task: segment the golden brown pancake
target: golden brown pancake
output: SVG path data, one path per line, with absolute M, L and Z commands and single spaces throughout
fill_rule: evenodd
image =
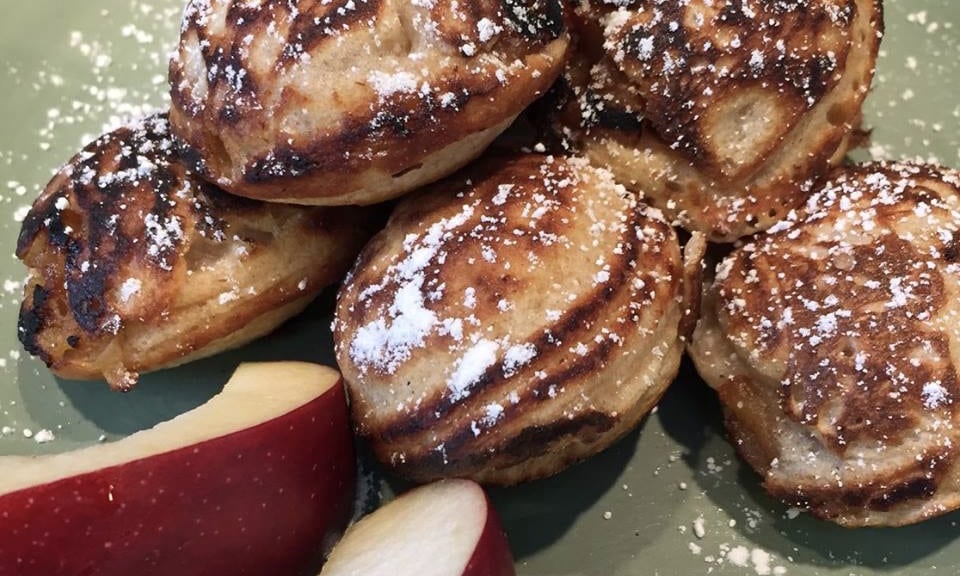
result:
M 592 2 L 580 9 L 580 50 L 564 78 L 569 96 L 563 122 L 592 161 L 613 171 L 619 182 L 637 191 L 682 227 L 707 233 L 713 241 L 729 241 L 768 228 L 801 203 L 827 172 L 843 158 L 860 121 L 861 104 L 870 87 L 883 24 L 881 0 L 729 0 L 677 2 L 640 0 L 616 3 Z
M 186 8 L 179 48 L 170 65 L 173 107 L 171 120 L 175 133 L 192 146 L 197 170 L 230 192 L 263 200 L 325 205 L 370 204 L 392 198 L 446 176 L 478 156 L 528 104 L 548 89 L 562 69 L 568 44 L 562 0 L 416 0 L 192 0 Z
M 367 237 L 366 226 L 351 213 L 262 203 L 229 195 L 192 176 L 175 158 L 176 143 L 169 134 L 167 117 L 163 114 L 117 130 L 91 143 L 52 179 L 23 222 L 16 254 L 31 270 L 20 312 L 18 335 L 27 351 L 41 358 L 60 377 L 79 379 L 105 378 L 113 388 L 130 389 L 141 373 L 175 365 L 235 347 L 267 333 L 304 308 L 324 288 L 341 277 Z
M 719 393 L 731 439 L 744 458 L 763 475 L 765 488 L 783 501 L 845 526 L 908 525 L 960 507 L 960 384 L 957 377 L 960 326 L 960 171 L 910 164 L 873 164 L 834 171 L 828 183 L 782 223 L 736 251 L 720 265 L 714 285 L 705 292 L 704 313 L 689 349 L 702 376 Z
M 396 473 L 419 482 L 444 477 L 470 477 L 486 483 L 510 484 L 550 475 L 601 450 L 632 429 L 653 406 L 675 376 L 682 350 L 684 268 L 677 236 L 656 210 L 641 205 L 605 171 L 590 167 L 585 159 L 529 155 L 487 160 L 404 201 L 399 206 L 387 226 L 364 251 L 339 293 L 334 333 L 338 361 L 348 386 L 357 431 L 369 440 L 377 457 Z

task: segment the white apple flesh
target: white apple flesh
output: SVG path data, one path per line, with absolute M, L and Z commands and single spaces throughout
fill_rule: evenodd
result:
M 514 576 L 515 570 L 508 543 L 494 509 L 480 486 L 470 480 L 446 480 L 412 490 L 369 515 L 349 529 L 328 559 L 320 576 Z
M 348 421 L 345 395 L 339 374 L 329 368 L 305 363 L 242 364 L 219 395 L 188 413 L 118 441 L 57 455 L 33 457 L 0 456 L 0 576 L 188 576 L 265 575 L 290 576 L 303 573 L 319 555 L 321 544 L 339 535 L 351 516 L 356 476 L 354 446 Z

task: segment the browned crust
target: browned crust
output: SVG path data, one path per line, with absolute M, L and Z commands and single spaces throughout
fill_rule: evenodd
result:
M 721 301 L 717 313 L 722 326 L 736 336 L 739 347 L 756 350 L 786 369 L 780 388 L 784 411 L 794 421 L 814 427 L 836 452 L 864 439 L 895 443 L 916 429 L 924 409 L 921 393 L 901 394 L 905 387 L 936 381 L 952 397 L 960 395 L 960 386 L 950 356 L 949 336 L 931 321 L 947 309 L 947 287 L 953 240 L 923 239 L 923 244 L 900 237 L 902 224 L 920 210 L 929 210 L 932 216 L 923 226 L 953 226 L 953 206 L 925 187 L 929 180 L 940 184 L 942 176 L 930 167 L 904 170 L 893 166 L 873 165 L 837 171 L 825 190 L 814 196 L 812 202 L 827 205 L 799 216 L 800 222 L 757 241 L 731 259 L 727 278 L 717 284 Z M 856 225 L 855 209 L 870 210 L 870 227 L 853 240 L 848 232 L 832 232 L 824 222 L 845 221 L 843 228 Z M 890 189 L 875 184 L 881 179 L 892 184 Z M 834 403 L 840 398 L 843 409 L 838 413 Z M 776 321 L 788 313 L 791 322 Z M 774 302 L 769 294 L 779 294 Z
M 270 205 L 231 196 L 193 177 L 176 158 L 176 144 L 168 133 L 166 117 L 161 114 L 109 133 L 87 146 L 52 179 L 23 222 L 16 253 L 32 271 L 20 312 L 18 335 L 26 350 L 42 359 L 58 376 L 81 379 L 106 378 L 114 387 L 128 388 L 136 382 L 137 374 L 242 343 L 269 331 L 308 303 L 325 286 L 337 280 L 348 266 L 368 227 L 353 214 Z M 272 262 L 270 270 L 257 269 Z
M 509 121 L 550 86 L 560 71 L 568 42 L 563 23 L 564 13 L 559 0 L 546 0 L 525 7 L 523 22 L 509 24 L 517 15 L 511 2 L 456 3 L 443 0 L 434 3 L 429 16 L 437 23 L 438 45 L 427 48 L 423 67 L 438 66 L 437 70 L 422 81 L 431 88 L 426 92 L 398 92 L 382 98 L 366 86 L 349 86 L 334 94 L 320 121 L 297 116 L 317 107 L 316 96 L 283 79 L 291 66 L 310 66 L 299 62 L 304 54 L 323 60 L 325 50 L 334 50 L 342 35 L 363 37 L 369 25 L 400 9 L 402 21 L 406 8 L 389 0 L 368 0 L 361 10 L 343 10 L 344 0 L 327 3 L 298 1 L 296 15 L 288 15 L 287 2 L 273 1 L 243 17 L 243 25 L 210 32 L 203 10 L 187 11 L 179 54 L 170 65 L 173 107 L 171 119 L 175 132 L 191 145 L 194 169 L 234 193 L 255 198 L 317 204 L 372 203 L 386 200 L 425 183 L 419 179 L 402 177 L 429 162 L 443 165 L 422 177 L 436 179 L 449 174 L 477 156 L 496 133 L 465 149 L 454 146 L 463 139 Z M 254 61 L 250 53 L 270 26 L 286 35 L 274 64 Z M 184 63 L 199 45 L 209 76 L 208 97 L 199 101 L 194 94 L 196 87 Z M 497 23 L 500 34 L 484 43 L 478 36 L 481 21 Z M 215 15 L 225 3 L 235 12 L 239 2 L 213 2 Z M 504 76 L 503 68 L 519 60 L 523 65 Z M 293 128 L 279 129 L 277 124 L 285 119 Z M 376 55 L 370 55 L 370 66 L 376 66 Z M 252 49 L 245 39 L 255 37 Z M 463 63 L 451 66 L 451 58 Z
M 751 8 L 779 23 L 774 30 L 744 24 L 741 2 L 718 2 L 717 11 L 730 12 L 728 21 L 718 28 L 691 26 L 692 14 L 705 10 L 702 1 L 687 6 L 686 25 L 673 32 L 668 29 L 671 18 L 647 22 L 651 14 L 679 9 L 672 4 L 648 12 L 628 10 L 623 26 L 607 26 L 606 52 L 580 48 L 579 58 L 586 60 L 569 69 L 565 80 L 572 92 L 560 122 L 581 132 L 585 152 L 598 164 L 610 167 L 621 182 L 639 192 L 682 227 L 707 233 L 712 241 L 728 242 L 770 227 L 799 204 L 845 154 L 852 141 L 847 137 L 860 122 L 860 108 L 870 84 L 883 28 L 882 7 L 880 0 L 819 0 L 786 15 L 777 14 L 783 4 L 772 2 L 749 3 Z M 581 42 L 595 43 L 605 38 L 597 23 L 618 21 L 588 14 Z M 750 132 L 737 136 L 737 129 L 749 122 Z M 835 12 L 843 24 L 827 26 Z M 736 48 L 721 44 L 734 37 L 739 40 Z M 677 70 L 672 74 L 660 70 L 669 64 Z M 641 60 L 641 45 L 651 56 Z M 779 41 L 783 41 L 783 57 L 772 57 L 780 52 Z M 728 74 L 716 73 L 724 65 Z M 740 113 L 746 120 L 734 122 Z
M 776 417 L 777 407 L 765 403 L 751 392 L 751 384 L 733 378 L 721 385 L 717 391 L 724 408 L 726 429 L 737 452 L 764 478 L 763 486 L 773 496 L 789 505 L 807 510 L 814 516 L 850 527 L 883 525 L 896 526 L 911 524 L 948 512 L 951 508 L 926 505 L 944 497 L 936 492 L 952 472 L 957 459 L 954 452 L 940 448 L 927 451 L 908 461 L 904 467 L 854 482 L 831 477 L 817 482 L 776 473 L 771 466 L 782 452 L 776 435 L 771 433 L 785 424 Z
M 689 350 L 702 376 L 717 390 L 726 415 L 727 428 L 739 453 L 764 476 L 764 487 L 777 498 L 845 526 L 910 524 L 960 507 L 957 461 L 960 383 L 954 358 L 958 343 L 954 302 L 960 290 L 957 237 L 960 232 L 960 172 L 911 164 L 872 164 L 836 170 L 806 206 L 772 231 L 735 251 L 719 269 L 716 284 L 704 292 L 704 315 Z
M 546 330 L 529 334 L 525 339 L 541 350 L 549 350 L 538 358 L 538 365 L 556 364 L 557 368 L 539 381 L 528 384 L 532 405 L 550 400 L 547 392 L 550 388 L 591 374 L 603 368 L 617 347 L 607 340 L 595 346 L 588 355 L 577 357 L 570 361 L 564 351 L 550 344 L 554 342 L 576 341 L 584 328 L 601 320 L 606 308 L 620 290 L 628 286 L 636 268 L 629 263 L 637 261 L 637 242 L 629 244 L 616 260 L 610 262 L 610 282 L 594 286 L 592 290 L 584 293 Z M 455 419 L 470 409 L 444 390 L 438 390 L 436 396 L 424 398 L 416 414 L 427 417 L 422 419 L 410 418 L 408 414 L 397 414 L 377 424 L 377 434 L 386 439 L 422 434 L 433 429 L 438 418 Z M 504 396 L 516 388 L 516 382 L 504 376 L 504 363 L 500 361 L 487 368 L 475 385 L 490 396 Z M 480 286 L 488 282 L 503 282 L 502 288 L 495 287 L 494 292 L 499 295 L 529 289 L 530 285 L 509 276 L 497 279 L 479 278 Z M 474 435 L 465 427 L 452 438 L 447 451 L 457 453 L 457 448 Z M 530 404 L 505 407 L 504 419 L 521 418 Z M 479 307 L 478 313 L 485 317 L 495 315 L 497 301 L 491 299 Z M 542 230 L 556 229 L 561 223 L 555 220 L 544 220 Z M 390 293 L 381 292 L 370 303 L 374 307 Z M 462 245 L 452 247 L 448 257 L 456 258 Z M 348 314 L 346 321 L 358 323 L 364 319 L 358 308 L 357 317 L 352 320 Z M 513 168 L 522 173 L 529 169 L 531 162 Z M 358 402 L 357 409 L 364 410 L 363 402 Z M 643 299 L 645 295 L 637 294 L 638 298 Z
M 339 295 L 335 335 L 339 360 L 351 391 L 352 409 L 359 433 L 369 439 L 378 458 L 402 476 L 419 481 L 465 475 L 488 483 L 508 484 L 549 475 L 608 446 L 637 423 L 664 391 L 679 364 L 679 292 L 683 284 L 678 242 L 671 229 L 647 209 L 611 194 L 615 188 L 582 165 L 575 167 L 566 160 L 529 156 L 487 162 L 402 203 L 383 232 L 366 248 Z M 457 300 L 464 284 L 476 291 L 476 301 L 467 313 L 477 318 L 491 340 L 504 329 L 512 346 L 521 344 L 537 352 L 522 366 L 513 366 L 502 354 L 478 372 L 466 397 L 450 387 L 435 366 L 455 366 L 464 352 L 448 352 L 459 345 L 443 334 L 431 334 L 395 368 L 373 365 L 351 352 L 357 335 L 391 307 L 405 287 L 391 279 L 405 258 L 402 246 L 469 208 L 470 217 L 446 234 L 424 269 L 423 291 L 444 285 L 444 296 L 429 308 L 444 319 L 463 313 Z M 542 319 L 551 301 L 543 283 L 552 283 L 554 265 L 578 277 L 586 274 L 560 244 L 584 242 L 592 212 L 606 224 L 592 257 L 603 261 L 604 280 L 581 286 L 558 311 Z M 514 233 L 528 225 L 522 215 L 553 204 L 530 227 L 531 235 Z M 484 246 L 496 246 L 494 264 L 477 257 Z M 483 414 L 496 403 L 496 421 L 487 429 Z M 504 316 L 501 302 L 515 300 L 519 309 Z M 541 234 L 566 240 L 544 245 Z M 409 397 L 412 403 L 399 410 L 394 403 Z M 531 313 L 530 322 L 513 322 Z M 505 186 L 511 192 L 497 201 Z
M 62 274 L 67 287 L 66 299 L 71 314 L 80 328 L 89 334 L 102 334 L 113 304 L 106 299 L 124 279 L 118 276 L 118 269 L 141 270 L 161 286 L 171 277 L 182 276 L 184 269 L 174 264 L 174 255 L 185 248 L 189 239 L 175 230 L 187 222 L 197 236 L 223 237 L 226 232 L 222 215 L 249 213 L 259 207 L 255 202 L 223 194 L 204 182 L 189 179 L 184 168 L 171 160 L 174 143 L 168 133 L 166 115 L 149 118 L 138 127 L 124 127 L 93 142 L 67 164 L 50 182 L 24 219 L 18 239 L 17 256 L 31 267 L 43 268 L 43 251 L 50 247 L 64 260 L 62 266 L 49 272 Z M 143 306 L 164 306 L 163 291 L 143 301 Z M 192 201 L 178 202 L 177 195 L 185 184 Z M 150 314 L 144 308 L 139 314 Z
M 794 127 L 800 115 L 821 100 L 837 83 L 852 43 L 849 31 L 857 8 L 856 0 L 828 0 L 821 2 L 809 2 L 801 8 L 775 1 L 762 1 L 753 3 L 723 2 L 710 6 L 700 3 L 662 3 L 653 10 L 634 12 L 618 27 L 608 26 L 607 53 L 620 57 L 619 66 L 637 88 L 644 103 L 644 118 L 665 144 L 685 155 L 708 175 L 734 177 L 753 171 L 786 133 Z M 754 87 L 777 92 L 784 116 L 778 120 L 779 138 L 771 138 L 753 161 L 737 166 L 733 174 L 722 162 L 705 129 L 706 117 L 713 107 Z

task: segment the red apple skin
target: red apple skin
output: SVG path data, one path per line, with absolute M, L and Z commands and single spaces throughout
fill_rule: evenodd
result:
M 356 477 L 354 448 L 343 385 L 337 384 L 323 395 L 293 411 L 256 426 L 170 452 L 0 496 L 0 576 L 222 576 L 251 575 L 291 576 L 302 573 L 319 557 L 321 544 L 341 535 L 352 512 Z
M 485 526 L 478 540 L 472 556 L 464 569 L 462 576 L 516 576 L 515 568 L 507 537 L 497 514 L 491 502 L 487 499 L 487 507 L 488 513 Z

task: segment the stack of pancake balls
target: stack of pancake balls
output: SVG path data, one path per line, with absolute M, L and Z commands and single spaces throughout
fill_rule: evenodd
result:
M 847 152 L 865 141 L 860 107 L 869 92 L 883 29 L 881 0 L 497 0 L 190 0 L 170 67 L 171 109 L 100 137 L 76 156 L 52 179 L 24 222 L 17 251 L 31 272 L 20 314 L 19 335 L 25 348 L 63 378 L 104 379 L 118 391 L 134 388 L 140 374 L 211 355 L 261 337 L 298 313 L 326 287 L 340 283 L 332 332 L 355 431 L 390 472 L 420 484 L 453 477 L 504 486 L 548 477 L 604 449 L 636 427 L 674 380 L 685 352 L 720 399 L 730 440 L 776 498 L 844 526 L 903 525 L 960 507 L 960 384 L 953 362 L 960 339 L 960 172 L 943 167 L 905 163 L 847 164 Z

